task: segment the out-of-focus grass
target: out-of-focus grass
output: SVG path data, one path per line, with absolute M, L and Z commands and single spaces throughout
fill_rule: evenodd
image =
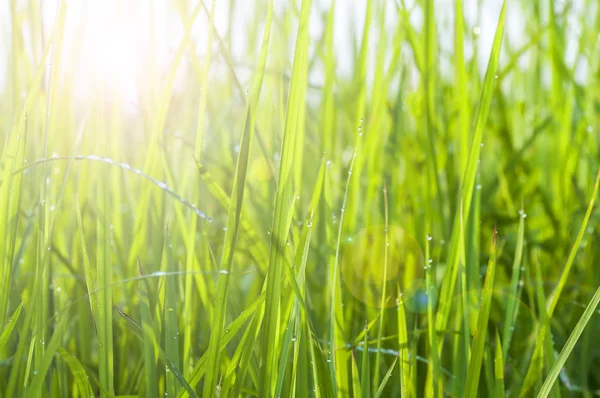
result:
M 466 4 L 457 0 L 450 15 L 442 15 L 440 1 L 368 1 L 359 13 L 366 23 L 347 35 L 355 42 L 348 75 L 342 73 L 335 33 L 337 3 L 302 1 L 295 5 L 257 0 L 246 27 L 215 27 L 215 2 L 175 2 L 165 7 L 175 15 L 181 34 L 165 70 L 160 69 L 151 49 L 139 76 L 135 113 L 121 94 L 91 71 L 81 70 L 86 21 L 68 1 L 60 2 L 49 29 L 43 29 L 41 3 L 10 4 L 6 83 L 0 94 L 0 396 L 52 397 L 125 396 L 296 396 L 300 397 L 587 396 L 600 396 L 597 304 L 600 296 L 597 196 L 600 155 L 599 6 L 594 2 L 505 2 L 495 26 L 471 26 L 464 17 Z M 519 43 L 511 42 L 509 18 L 519 11 L 527 25 Z M 239 30 L 247 32 L 242 59 L 232 55 Z M 198 45 L 192 32 L 198 24 L 207 28 L 207 46 Z M 485 28 L 495 40 L 487 49 L 476 38 Z M 490 54 L 482 75 L 477 54 Z M 155 25 L 149 22 L 147 36 L 156 37 Z M 162 18 L 157 10 L 142 17 Z

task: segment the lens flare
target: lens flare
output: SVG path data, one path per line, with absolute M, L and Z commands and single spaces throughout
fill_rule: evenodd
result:
M 352 239 L 352 243 L 345 250 L 341 265 L 342 278 L 347 288 L 355 298 L 368 305 L 381 308 L 395 307 L 402 299 L 409 310 L 413 312 L 422 313 L 426 306 L 427 299 L 431 299 L 425 293 L 424 256 L 421 248 L 417 241 L 402 228 L 398 226 L 388 226 L 386 239 L 386 227 L 382 225 L 376 225 L 364 229 Z M 387 262 L 385 261 L 387 244 Z

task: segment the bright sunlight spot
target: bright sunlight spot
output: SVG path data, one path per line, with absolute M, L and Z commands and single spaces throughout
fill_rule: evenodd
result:
M 90 85 L 97 87 L 103 87 L 108 94 L 121 96 L 124 101 L 135 101 L 137 96 L 137 83 L 141 73 L 148 73 L 148 69 L 143 68 L 144 64 L 148 59 L 148 51 L 151 45 L 148 39 L 148 20 L 141 17 L 144 10 L 140 1 L 128 1 L 106 0 L 101 2 L 86 2 L 81 6 L 86 8 L 88 20 L 86 24 L 83 40 L 83 48 L 79 78 L 87 80 Z

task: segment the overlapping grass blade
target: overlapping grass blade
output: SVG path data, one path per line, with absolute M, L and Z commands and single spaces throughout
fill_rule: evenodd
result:
M 281 153 L 281 159 L 275 205 L 266 289 L 265 316 L 263 324 L 262 347 L 262 366 L 259 385 L 259 397 L 270 397 L 273 393 L 274 385 L 277 378 L 275 363 L 279 348 L 278 325 L 280 301 L 282 268 L 285 254 L 281 250 L 286 247 L 288 232 L 285 221 L 289 218 L 289 205 L 292 200 L 293 184 L 293 171 L 296 136 L 303 134 L 303 126 L 298 125 L 299 108 L 304 106 L 308 56 L 308 24 L 311 4 L 311 0 L 303 0 L 301 9 L 295 48 L 294 61 L 290 86 Z
M 229 273 L 232 268 L 233 258 L 239 226 L 242 205 L 243 201 L 250 149 L 255 127 L 255 114 L 261 91 L 267 58 L 267 53 L 270 37 L 270 31 L 273 4 L 269 1 L 266 23 L 258 66 L 246 110 L 246 118 L 245 125 L 241 140 L 240 151 L 234 177 L 233 190 L 231 197 L 225 242 L 220 261 L 221 266 L 216 295 L 216 306 L 211 327 L 211 332 L 209 348 L 208 366 L 203 397 L 208 398 L 215 393 L 220 365 L 220 354 L 222 335 L 225 323 L 225 317 L 227 309 L 227 294 L 229 279 Z
M 487 333 L 493 293 L 496 268 L 496 244 L 497 234 L 495 229 L 490 250 L 490 258 L 487 269 L 485 281 L 482 293 L 481 308 L 477 320 L 477 326 L 475 330 L 475 337 L 472 345 L 471 356 L 469 359 L 469 365 L 467 374 L 465 394 L 466 398 L 473 397 L 477 397 L 477 391 L 479 386 L 482 363 L 488 333 Z
M 465 216 L 464 224 L 468 224 L 468 218 L 474 193 L 476 175 L 481 149 L 481 144 L 485 125 L 487 121 L 496 84 L 496 75 L 498 68 L 500 54 L 504 31 L 506 12 L 506 1 L 504 1 L 497 25 L 491 52 L 483 84 L 481 96 L 475 114 L 471 144 L 467 165 L 464 171 L 460 189 L 460 198 L 459 202 Z M 458 270 L 459 252 L 458 241 L 459 235 L 458 231 L 460 211 L 457 211 L 455 217 L 449 255 L 449 266 L 444 275 L 444 282 L 440 295 L 440 304 L 436 321 L 436 330 L 445 330 L 448 324 L 450 307 L 455 288 L 456 277 Z

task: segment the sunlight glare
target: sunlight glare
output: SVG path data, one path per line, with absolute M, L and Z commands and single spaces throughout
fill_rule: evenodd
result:
M 94 90 L 101 88 L 106 94 L 119 96 L 122 101 L 129 102 L 136 101 L 137 95 L 137 81 L 145 60 L 145 48 L 149 44 L 147 38 L 148 26 L 144 26 L 142 22 L 148 20 L 139 16 L 141 11 L 140 2 L 119 2 L 115 0 L 108 0 L 101 2 L 91 2 L 88 10 L 90 23 L 86 29 L 85 46 L 82 62 L 83 79 L 88 79 Z

